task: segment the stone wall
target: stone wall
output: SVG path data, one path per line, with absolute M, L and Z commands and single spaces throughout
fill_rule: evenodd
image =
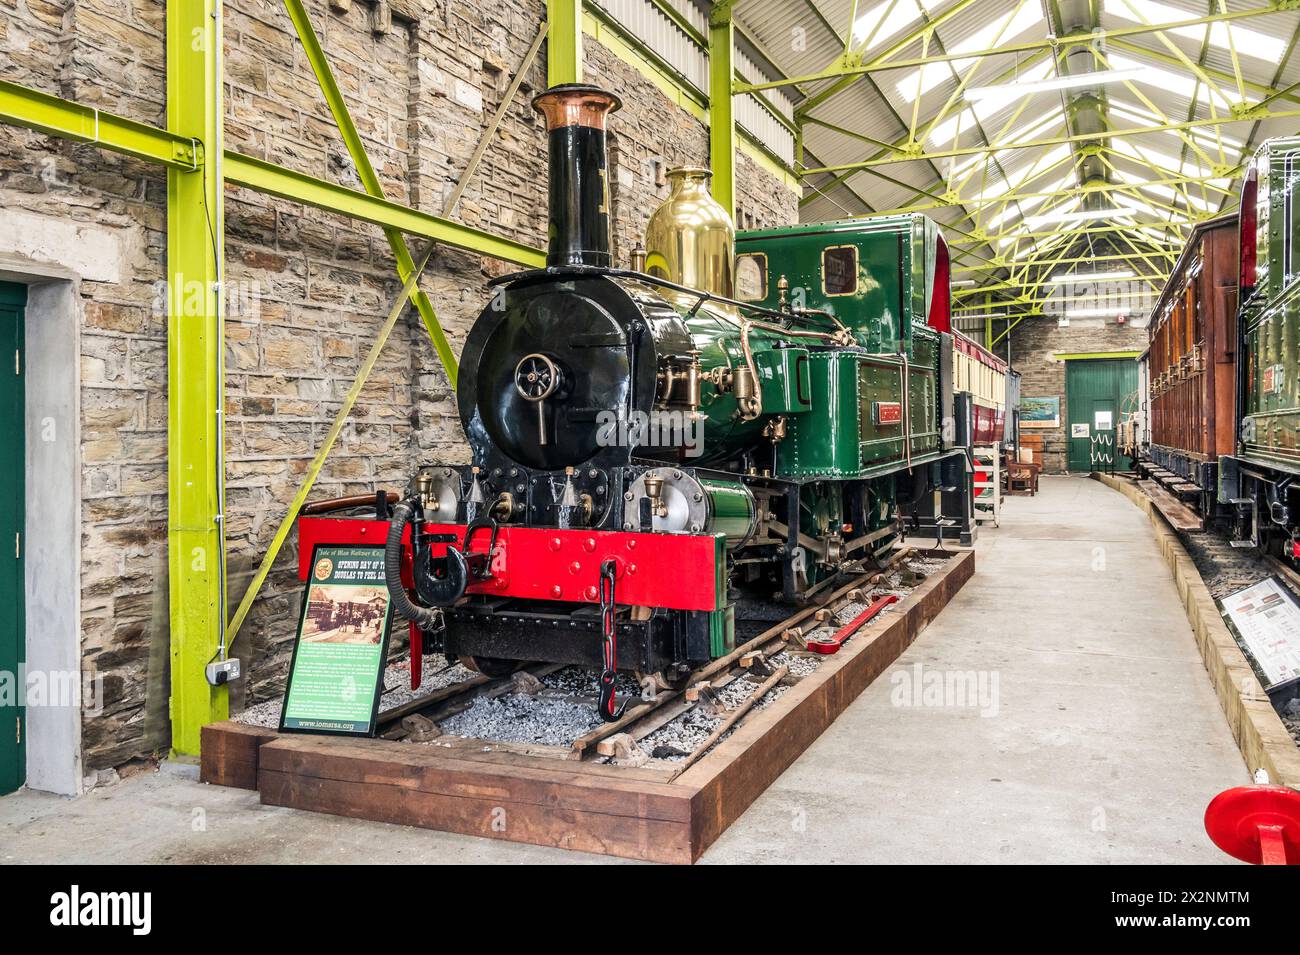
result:
M 1044 437 L 1044 468 L 1049 473 L 1065 473 L 1068 463 L 1068 427 L 1066 423 L 1066 362 L 1053 358 L 1057 354 L 1082 354 L 1121 351 L 1140 351 L 1147 346 L 1147 331 L 1145 325 L 1138 327 L 1131 323 L 1121 326 L 1112 321 L 1097 318 L 1072 320 L 1069 326 L 1059 327 L 1055 318 L 1025 319 L 1011 334 L 1011 358 L 1013 368 L 1022 375 L 1021 394 L 1027 397 L 1045 397 L 1056 396 L 1060 398 L 1062 427 L 1054 429 L 1024 429 L 1022 434 L 1038 434 Z M 999 355 L 1006 357 L 1005 340 L 996 347 Z
M 76 250 L 100 250 L 93 268 L 82 269 L 81 389 L 83 478 L 82 599 L 84 665 L 104 677 L 103 710 L 84 719 L 84 756 L 89 769 L 107 767 L 167 747 L 168 639 L 166 536 L 166 454 L 165 175 L 155 167 L 96 149 L 0 125 L 0 221 L 0 251 L 58 263 Z M 231 186 L 226 193 L 227 322 L 226 327 L 227 524 L 231 606 L 241 596 L 399 287 L 387 241 L 377 228 Z M 483 6 L 463 0 L 353 1 L 344 12 L 310 0 L 309 9 L 388 197 L 438 214 L 545 15 L 542 0 Z M 165 121 L 162 0 L 0 0 L 0 77 L 159 126 Z M 276 0 L 230 0 L 225 7 L 227 147 L 354 187 L 359 183 L 282 5 Z M 467 459 L 451 390 L 417 315 L 410 309 L 389 342 L 312 494 L 321 498 L 402 486 L 417 461 Z M 656 162 L 707 164 L 707 130 L 624 62 L 587 37 L 587 79 L 619 91 L 627 105 L 613 120 L 615 255 L 624 263 L 656 201 L 666 195 Z M 528 74 L 452 217 L 540 247 L 545 235 L 545 153 L 542 125 L 527 103 L 545 84 L 545 51 Z M 235 695 L 251 703 L 281 688 L 300 597 L 292 535 L 234 648 L 250 673 Z M 473 254 L 439 248 L 422 281 L 457 352 L 484 299 L 486 280 L 511 268 Z M 740 207 L 757 226 L 797 221 L 797 197 L 750 159 L 737 158 Z

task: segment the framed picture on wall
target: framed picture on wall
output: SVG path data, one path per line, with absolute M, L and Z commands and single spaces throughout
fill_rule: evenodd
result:
M 1060 427 L 1060 396 L 1051 396 L 1049 397 L 1021 397 L 1021 427 L 1032 429 L 1051 429 Z

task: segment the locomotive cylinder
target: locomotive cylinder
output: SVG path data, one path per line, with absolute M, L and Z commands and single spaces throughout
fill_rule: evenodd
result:
M 627 492 L 624 531 L 646 529 L 663 533 L 723 533 L 732 547 L 748 540 L 754 535 L 758 518 L 758 507 L 753 494 L 742 482 L 699 477 L 677 468 L 661 467 L 648 470 L 632 482 Z M 650 528 L 641 528 L 641 513 L 650 520 Z
M 611 266 L 606 124 L 608 115 L 622 107 L 619 97 L 596 87 L 580 84 L 566 84 L 553 87 L 534 98 L 532 105 L 545 118 L 548 141 L 548 165 L 549 213 L 547 266 Z

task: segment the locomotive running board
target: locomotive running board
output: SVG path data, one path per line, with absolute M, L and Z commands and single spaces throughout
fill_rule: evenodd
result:
M 664 863 L 693 863 L 833 721 L 868 686 L 896 660 L 972 576 L 976 557 L 970 550 L 957 552 L 888 613 L 872 621 L 817 668 L 764 708 L 751 710 L 731 734 L 682 772 L 652 766 L 628 767 L 537 754 L 549 748 L 512 746 L 471 739 L 449 747 L 389 741 L 286 735 L 229 721 L 203 727 L 201 777 L 204 782 L 259 790 L 263 804 Z

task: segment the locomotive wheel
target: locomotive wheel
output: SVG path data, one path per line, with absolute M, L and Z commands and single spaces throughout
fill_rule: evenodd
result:
M 459 657 L 459 662 L 467 668 L 490 678 L 501 678 L 508 677 L 522 665 L 523 661 L 511 660 L 501 658 L 479 657 L 465 655 Z

